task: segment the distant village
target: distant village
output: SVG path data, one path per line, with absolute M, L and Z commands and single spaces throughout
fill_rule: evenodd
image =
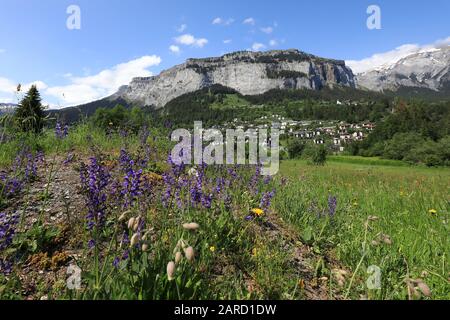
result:
M 344 152 L 347 145 L 355 141 L 361 141 L 365 139 L 371 131 L 375 129 L 375 124 L 370 122 L 352 123 L 348 123 L 340 121 L 327 121 L 311 120 L 299 121 L 288 119 L 276 113 L 271 116 L 263 116 L 253 121 L 242 121 L 235 119 L 231 122 L 229 122 L 215 128 L 222 131 L 231 128 L 241 129 L 245 131 L 252 128 L 258 131 L 259 128 L 275 128 L 280 130 L 280 139 L 299 139 L 307 143 L 311 143 L 319 145 L 328 145 L 334 152 L 339 153 Z

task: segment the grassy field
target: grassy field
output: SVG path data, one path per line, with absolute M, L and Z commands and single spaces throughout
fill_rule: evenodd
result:
M 165 131 L 145 131 L 138 134 L 109 133 L 85 124 L 70 128 L 68 136 L 58 139 L 50 129 L 38 137 L 24 137 L 2 144 L 0 162 L 7 175 L 1 179 L 19 182 L 20 190 L 5 194 L 14 184 L 6 184 L 3 190 L 1 225 L 2 231 L 0 258 L 0 299 L 40 298 L 57 299 L 345 299 L 449 299 L 449 192 L 450 170 L 443 168 L 410 167 L 378 159 L 331 157 L 325 166 L 312 166 L 303 161 L 282 161 L 280 173 L 272 179 L 261 176 L 255 167 L 186 167 L 174 165 L 166 155 L 171 146 Z M 81 269 L 81 289 L 73 290 L 66 285 L 68 266 L 74 264 Z M 380 289 L 368 288 L 367 281 L 374 278 L 368 272 L 371 266 L 380 272 Z M 13 163 L 14 170 L 9 170 L 16 150 L 24 145 L 28 146 Z M 36 150 L 44 151 L 45 159 L 37 157 Z M 72 196 L 60 198 L 70 190 Z
M 352 271 L 353 283 L 346 283 L 346 294 L 355 298 L 360 294 L 382 299 L 404 299 L 408 297 L 406 279 L 426 278 L 435 298 L 450 299 L 449 271 L 449 220 L 450 170 L 378 165 L 362 165 L 361 159 L 354 159 L 353 163 L 337 162 L 332 161 L 323 167 L 308 166 L 303 161 L 287 161 L 283 163 L 281 173 L 289 177 L 291 182 L 276 199 L 275 207 L 277 212 L 295 226 L 304 239 L 319 251 L 327 250 Z M 381 269 L 382 290 L 367 290 L 365 283 L 367 267 L 375 265 Z M 335 197 L 337 205 L 336 212 L 330 217 L 328 200 Z

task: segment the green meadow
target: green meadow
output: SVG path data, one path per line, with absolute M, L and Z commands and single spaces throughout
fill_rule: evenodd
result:
M 290 183 L 276 199 L 275 210 L 295 227 L 304 240 L 320 252 L 326 251 L 352 271 L 351 282 L 343 286 L 345 296 L 358 298 L 358 294 L 379 299 L 405 299 L 408 293 L 405 284 L 408 279 L 426 277 L 427 283 L 432 289 L 435 298 L 448 299 L 450 290 L 448 279 L 450 246 L 449 229 L 449 191 L 450 171 L 446 169 L 433 169 L 407 166 L 385 165 L 385 160 L 365 159 L 350 157 L 332 157 L 324 167 L 310 166 L 301 161 L 287 161 L 282 163 L 281 174 L 289 177 Z M 381 290 L 368 290 L 366 286 L 367 268 L 373 264 L 381 269 Z M 326 216 L 318 218 L 320 212 L 328 213 L 328 197 L 336 197 L 337 207 L 333 217 Z M 326 274 L 330 271 L 326 269 L 320 273 Z
M 408 165 L 401 161 L 345 156 L 330 156 L 324 166 L 311 165 L 306 160 L 287 160 L 281 162 L 279 173 L 271 179 L 259 176 L 253 167 L 195 167 L 193 175 L 190 167 L 180 168 L 167 162 L 167 155 L 172 146 L 166 129 L 151 129 L 137 133 L 108 132 L 88 122 L 71 127 L 66 137 L 58 138 L 52 130 L 46 130 L 38 136 L 22 135 L 3 143 L 0 154 L 1 167 L 8 173 L 18 149 L 25 148 L 27 156 L 21 159 L 26 163 L 41 150 L 46 158 L 36 166 L 36 175 L 26 181 L 19 196 L 2 198 L 2 212 L 18 215 L 19 225 L 3 220 L 8 230 L 15 228 L 14 238 L 1 253 L 2 264 L 13 260 L 9 274 L 0 276 L 0 298 L 9 299 L 268 299 L 449 299 L 449 194 L 450 169 Z M 74 264 L 82 270 L 79 290 L 67 287 L 67 268 Z M 91 210 L 101 210 L 104 219 L 90 230 L 88 215 Z M 80 178 L 85 172 L 96 183 L 94 189 Z M 15 171 L 15 177 L 22 177 L 27 166 Z M 72 191 L 71 197 L 60 200 L 66 189 Z

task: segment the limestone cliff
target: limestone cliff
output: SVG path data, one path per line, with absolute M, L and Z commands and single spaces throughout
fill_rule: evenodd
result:
M 341 85 L 355 88 L 355 80 L 351 69 L 346 66 L 344 61 L 320 58 L 297 50 L 285 50 L 283 51 L 253 52 L 246 51 L 231 53 L 218 58 L 190 59 L 182 64 L 162 72 L 157 76 L 145 78 L 136 78 L 127 86 L 122 87 L 111 99 L 121 98 L 133 104 L 152 106 L 159 108 L 164 107 L 166 103 L 179 96 L 216 84 L 231 88 L 245 95 L 255 95 L 264 93 L 272 89 L 298 89 L 305 88 L 315 90 L 328 86 Z

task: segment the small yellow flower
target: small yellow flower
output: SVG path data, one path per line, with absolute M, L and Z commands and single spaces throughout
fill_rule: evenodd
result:
M 437 210 L 433 209 L 430 209 L 429 212 L 431 215 L 436 215 L 437 214 Z
M 255 257 L 258 255 L 258 251 L 257 248 L 253 248 L 252 251 L 252 256 Z
M 208 249 L 212 252 L 215 252 L 216 249 L 215 246 L 212 246 Z
M 255 208 L 251 210 L 252 213 L 259 217 L 263 215 L 264 213 L 264 211 L 263 210 L 258 208 Z

